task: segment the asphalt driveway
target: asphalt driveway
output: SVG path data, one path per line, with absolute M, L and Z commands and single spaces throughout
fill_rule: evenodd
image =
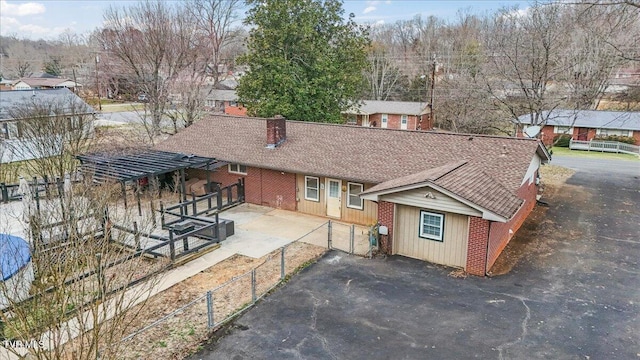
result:
M 214 340 L 190 359 L 520 359 L 640 359 L 640 240 L 638 234 L 640 193 L 638 172 L 614 166 L 596 166 L 576 173 L 563 187 L 556 189 L 543 220 L 532 225 L 537 236 L 522 240 L 529 251 L 508 274 L 491 278 L 468 277 L 458 278 L 451 276 L 449 269 L 402 257 L 368 260 L 331 252 L 235 321 L 219 339 Z

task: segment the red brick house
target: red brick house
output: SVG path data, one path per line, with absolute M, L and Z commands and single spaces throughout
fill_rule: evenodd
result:
M 206 99 L 206 105 L 209 109 L 219 111 L 228 115 L 247 116 L 247 108 L 237 101 L 238 98 L 235 90 L 227 90 L 213 89 Z
M 228 162 L 228 166 L 215 170 L 211 176 L 212 180 L 226 185 L 244 177 L 247 202 L 327 217 L 346 222 L 369 225 L 379 222 L 388 228 L 388 234 L 381 237 L 381 248 L 385 253 L 402 255 L 460 268 L 477 275 L 485 274 L 535 205 L 539 165 L 550 160 L 547 151 L 538 140 L 476 135 L 386 129 L 245 117 L 212 116 L 206 120 L 196 123 L 157 146 L 159 150 L 173 151 L 211 157 Z
M 431 130 L 433 126 L 430 114 L 430 109 L 426 103 L 414 102 L 366 100 L 358 104 L 343 112 L 347 124 L 369 127 L 373 127 L 406 130 Z
M 542 128 L 540 137 L 544 144 L 548 146 L 552 145 L 553 141 L 556 136 L 566 134 L 571 136 L 573 140 L 589 141 L 599 137 L 612 135 L 629 137 L 633 137 L 636 141 L 636 145 L 640 144 L 640 112 L 607 111 L 593 110 L 554 110 L 542 112 L 542 118 L 547 119 Z M 518 135 L 522 137 L 522 131 L 531 125 L 531 115 L 524 115 L 519 117 L 519 122 Z

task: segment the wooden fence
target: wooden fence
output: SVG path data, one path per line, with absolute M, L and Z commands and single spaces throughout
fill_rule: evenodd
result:
M 633 145 L 625 143 L 613 141 L 607 141 L 595 140 L 587 141 L 575 140 L 571 139 L 570 141 L 569 148 L 572 150 L 577 150 L 598 151 L 603 152 L 624 153 L 636 155 L 640 155 L 640 146 Z

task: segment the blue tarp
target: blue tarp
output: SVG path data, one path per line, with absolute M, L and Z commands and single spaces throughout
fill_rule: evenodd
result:
M 31 261 L 31 256 L 29 244 L 26 241 L 19 237 L 7 234 L 0 233 L 0 275 L 3 281 L 7 280 L 17 273 Z

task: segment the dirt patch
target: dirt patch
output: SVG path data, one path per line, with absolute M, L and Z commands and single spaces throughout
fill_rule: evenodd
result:
M 567 179 L 571 177 L 575 172 L 575 170 L 555 165 L 545 165 L 540 168 L 540 174 L 542 181 L 542 185 L 555 185 L 556 187 L 560 186 L 565 183 Z
M 547 216 L 548 206 L 537 205 L 498 258 L 488 273 L 489 276 L 497 276 L 509 273 L 517 263 L 526 256 L 530 256 L 534 254 L 536 258 L 543 259 L 553 253 L 553 244 L 559 241 L 577 237 L 583 234 L 575 229 L 568 229 Z M 578 186 L 564 184 L 576 171 L 555 165 L 545 165 L 541 169 L 543 201 L 550 203 L 558 203 L 566 201 L 581 202 L 588 202 L 591 195 Z
M 162 359 L 181 359 L 198 350 L 211 335 L 211 331 L 207 326 L 208 322 L 206 292 L 213 290 L 214 319 L 217 323 L 251 302 L 251 271 L 255 268 L 256 295 L 259 296 L 278 284 L 280 278 L 281 250 L 279 249 L 259 259 L 237 255 L 217 264 L 154 296 L 141 308 L 137 307 L 131 312 L 137 315 L 129 321 L 128 333 L 148 326 L 178 309 L 185 307 L 181 312 L 169 316 L 160 323 L 136 335 L 121 346 L 116 358 L 125 359 L 157 358 Z M 320 257 L 327 250 L 321 247 L 296 241 L 285 248 L 285 273 L 288 277 L 295 272 L 299 267 Z

